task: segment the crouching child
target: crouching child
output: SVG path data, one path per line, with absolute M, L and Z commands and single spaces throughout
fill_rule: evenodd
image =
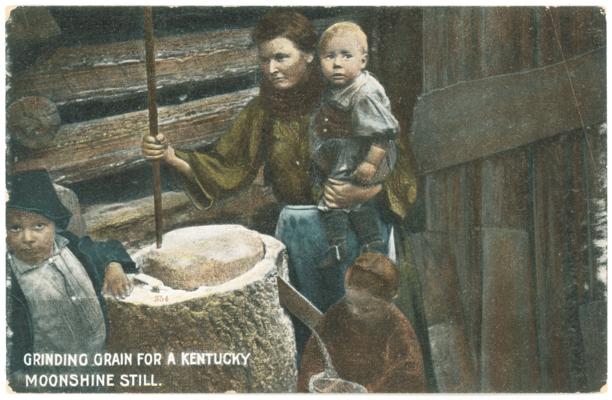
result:
M 422 355 L 418 340 L 412 326 L 403 314 L 392 302 L 398 293 L 399 279 L 399 272 L 390 259 L 380 253 L 362 253 L 346 272 L 345 279 L 346 295 L 327 311 L 319 325 L 317 331 L 326 347 L 334 367 L 340 378 L 363 385 L 369 392 L 425 392 L 426 388 Z M 311 336 L 306 345 L 301 361 L 298 378 L 298 391 L 307 392 L 311 377 L 324 371 L 324 359 L 315 338 Z
M 37 170 L 15 174 L 8 179 L 9 199 L 6 205 L 7 261 L 7 371 L 9 383 L 15 391 L 36 391 L 37 388 L 25 388 L 25 375 L 37 370 L 24 362 L 24 355 L 37 353 L 90 354 L 104 352 L 106 336 L 106 309 L 103 293 L 108 293 L 116 297 L 124 297 L 130 294 L 133 286 L 125 273 L 136 272 L 136 266 L 119 241 L 94 241 L 88 237 L 78 237 L 65 229 L 68 225 L 71 215 L 70 211 L 60 202 L 47 171 Z M 58 391 L 80 391 L 79 388 L 63 388 Z M 47 371 L 63 369 L 43 368 Z

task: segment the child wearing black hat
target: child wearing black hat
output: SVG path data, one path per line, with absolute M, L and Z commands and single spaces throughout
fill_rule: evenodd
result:
M 9 200 L 7 204 L 7 293 L 8 351 L 10 382 L 14 389 L 20 390 L 24 374 L 32 371 L 24 362 L 24 355 L 30 353 L 80 353 L 91 354 L 103 351 L 106 337 L 106 317 L 103 291 L 118 297 L 127 296 L 131 291 L 131 283 L 124 272 L 136 272 L 135 264 L 118 241 L 95 242 L 88 237 L 80 238 L 65 230 L 72 215 L 59 200 L 47 172 L 43 170 L 21 172 L 9 178 Z

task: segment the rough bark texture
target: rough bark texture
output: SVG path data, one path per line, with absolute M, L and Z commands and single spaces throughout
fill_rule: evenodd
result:
M 188 229 L 183 229 L 172 231 L 165 235 L 163 246 L 159 249 L 152 247 L 146 255 L 147 263 L 147 274 L 162 280 L 169 286 L 177 289 L 194 290 L 203 285 L 210 286 L 218 285 L 230 280 L 244 273 L 263 258 L 265 249 L 262 241 L 256 232 L 241 232 L 237 241 L 237 232 L 225 230 L 219 232 L 209 229 L 203 231 L 198 227 Z
M 146 91 L 146 83 L 144 57 L 144 47 L 142 39 L 124 42 L 57 49 L 49 59 L 35 65 L 15 78 L 13 85 L 15 98 L 34 95 L 45 95 L 59 104 L 98 99 L 120 99 L 131 94 Z M 216 32 L 192 34 L 160 39 L 156 41 L 156 70 L 158 87 L 166 87 L 179 84 L 190 84 L 218 79 L 222 77 L 227 78 L 255 72 L 257 68 L 256 49 L 250 47 L 250 29 L 241 29 Z
M 47 98 L 38 96 L 23 97 L 10 105 L 7 110 L 7 132 L 12 138 L 28 148 L 39 148 L 47 146 L 52 142 L 61 123 L 60 117 L 56 105 Z
M 117 101 L 132 95 L 146 92 L 146 84 L 143 40 L 131 40 L 130 41 L 58 48 L 48 59 L 37 63 L 15 77 L 12 83 L 13 98 L 17 99 L 24 96 L 40 95 L 48 97 L 59 105 L 72 104 L 85 101 Z M 254 76 L 258 68 L 257 49 L 252 44 L 250 27 L 249 29 L 226 29 L 217 31 L 156 38 L 156 69 L 157 85 L 160 89 L 180 85 L 196 85 L 221 79 L 240 78 L 246 76 Z M 325 19 L 315 20 L 315 25 L 320 29 L 330 25 L 332 21 Z M 351 19 L 351 15 L 346 15 L 346 19 Z
M 118 173 L 145 161 L 141 154 L 140 146 L 143 135 L 148 132 L 147 111 L 139 111 L 106 118 L 71 124 L 62 125 L 51 144 L 43 148 L 15 154 L 15 171 L 46 167 L 57 182 L 71 183 L 106 175 Z M 178 148 L 194 148 L 211 142 L 225 132 L 236 113 L 244 107 L 247 102 L 257 94 L 257 89 L 249 89 L 229 94 L 215 96 L 178 105 L 159 108 L 159 131 L 163 134 Z
M 290 320 L 279 304 L 276 275 L 288 276 L 287 261 L 284 245 L 272 238 L 261 234 L 260 239 L 266 248 L 263 258 L 242 275 L 217 286 L 203 286 L 193 291 L 180 290 L 163 285 L 155 289 L 148 285 L 138 285 L 130 296 L 123 301 L 109 300 L 109 351 L 135 353 L 139 352 L 162 353 L 162 366 L 116 368 L 115 373 L 130 373 L 153 374 L 160 386 L 150 388 L 144 387 L 119 388 L 126 391 L 141 392 L 151 391 L 158 392 L 294 392 L 297 375 L 294 334 Z M 210 353 L 251 353 L 247 366 L 181 365 L 181 352 Z M 214 233 L 233 236 L 232 243 L 239 244 L 243 235 L 251 235 L 256 233 L 235 225 L 193 227 L 178 233 L 177 237 L 203 237 Z M 134 256 L 146 272 L 151 248 L 146 248 Z M 167 356 L 171 351 L 176 357 L 176 365 L 166 365 Z M 184 253 L 195 251 L 186 242 Z
M 200 210 L 195 207 L 184 192 L 166 192 L 162 194 L 164 231 L 201 224 L 231 223 L 244 225 L 265 233 L 270 233 L 274 231 L 275 218 L 270 214 L 275 208 L 275 199 L 270 188 L 254 184 L 237 195 L 227 199 L 220 200 L 211 210 Z M 121 241 L 127 248 L 137 248 L 155 241 L 153 200 L 152 195 L 144 198 L 126 202 L 91 206 L 85 210 L 83 215 L 92 237 L 99 240 L 106 238 L 114 238 Z

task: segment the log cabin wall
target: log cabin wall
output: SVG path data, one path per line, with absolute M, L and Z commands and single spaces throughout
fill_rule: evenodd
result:
M 416 104 L 411 141 L 422 179 L 422 224 L 413 238 L 416 264 L 421 276 L 438 380 L 442 390 L 499 392 L 516 391 L 568 392 L 597 390 L 606 382 L 606 181 L 605 16 L 599 8 L 427 8 L 422 11 L 423 46 L 422 73 L 423 91 Z M 474 366 L 467 379 L 452 368 L 442 368 L 435 360 L 450 359 L 463 360 L 463 365 Z M 457 301 L 448 307 L 449 298 Z
M 9 110 L 22 99 L 37 96 L 45 97 L 56 107 L 61 123 L 51 142 L 30 149 L 11 139 L 7 158 L 9 170 L 47 168 L 56 182 L 73 188 L 79 196 L 89 231 L 95 237 L 116 237 L 132 248 L 154 239 L 151 172 L 140 153 L 140 139 L 148 131 L 142 9 L 137 7 L 21 7 L 13 11 L 7 26 L 7 48 L 10 65 L 7 98 Z M 159 118 L 159 130 L 177 147 L 183 149 L 206 148 L 225 132 L 238 112 L 257 94 L 260 78 L 255 48 L 249 34 L 259 18 L 270 9 L 263 7 L 155 7 L 154 12 Z M 266 233 L 273 233 L 278 206 L 270 190 L 259 180 L 236 196 L 220 201 L 212 211 L 198 211 L 180 189 L 177 176 L 162 166 L 164 230 L 168 231 L 182 226 L 208 223 L 239 223 Z M 363 23 L 376 9 L 305 7 L 296 9 L 311 19 L 319 31 L 336 21 L 348 19 Z M 18 115 L 23 108 L 21 104 L 14 107 Z

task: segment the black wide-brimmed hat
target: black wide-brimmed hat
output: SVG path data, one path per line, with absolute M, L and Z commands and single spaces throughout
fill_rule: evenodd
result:
M 7 209 L 12 209 L 36 213 L 42 215 L 55 223 L 56 227 L 59 231 L 66 229 L 72 214 L 60 201 L 47 171 L 45 170 L 33 170 L 29 171 L 21 172 L 8 177 L 8 183 L 9 199 L 7 203 Z

